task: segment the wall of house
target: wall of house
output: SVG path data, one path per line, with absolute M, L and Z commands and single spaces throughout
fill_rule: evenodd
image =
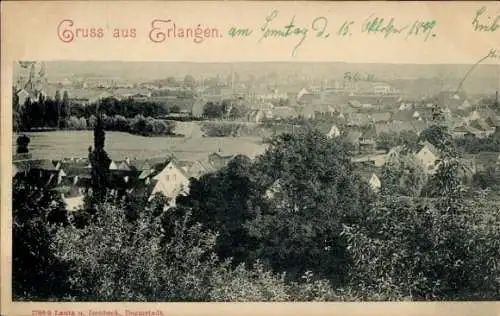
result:
M 425 147 L 424 147 L 417 153 L 416 158 L 421 162 L 424 167 L 425 171 L 430 172 L 432 172 L 434 166 L 437 159 L 437 157 L 429 150 Z
M 166 168 L 153 178 L 158 181 L 153 189 L 152 194 L 161 193 L 167 197 L 171 198 L 175 198 L 179 194 L 183 192 L 187 192 L 189 185 L 189 180 L 174 164 L 168 164 Z

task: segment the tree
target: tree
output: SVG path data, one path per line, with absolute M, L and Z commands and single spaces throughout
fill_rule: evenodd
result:
M 430 126 L 421 132 L 420 137 L 420 141 L 427 141 L 438 148 L 438 149 L 443 151 L 450 150 L 453 145 L 451 134 L 448 131 L 446 126 L 434 124 Z
M 364 294 L 362 299 L 377 300 L 497 300 L 500 296 L 498 258 L 500 258 L 500 232 L 495 228 L 500 222 L 500 217 L 489 202 L 482 196 L 476 196 L 465 203 L 453 204 L 456 212 L 450 213 L 449 208 L 436 200 L 388 196 L 368 208 L 361 225 L 346 225 L 342 234 L 348 239 L 349 252 L 353 259 L 353 268 L 350 274 L 350 287 L 352 291 Z
M 177 80 L 175 79 L 176 78 L 171 76 L 167 78 L 166 81 L 167 85 L 170 86 L 176 86 L 177 84 Z
M 187 87 L 192 89 L 196 87 L 196 80 L 193 76 L 188 74 L 184 78 L 184 85 Z
M 351 161 L 351 145 L 343 138 L 328 139 L 325 135 L 314 129 L 294 134 L 283 134 L 271 140 L 267 151 L 257 159 L 255 167 L 259 183 L 261 202 L 254 209 L 253 220 L 247 224 L 251 236 L 258 240 L 258 255 L 270 262 L 273 269 L 289 271 L 293 277 L 301 274 L 309 270 L 338 284 L 342 282 L 349 265 L 344 242 L 340 235 L 342 224 L 356 222 L 363 210 L 371 199 L 371 193 L 366 182 L 354 173 Z
M 62 116 L 62 97 L 60 91 L 61 90 L 57 90 L 55 96 L 55 100 L 57 111 L 57 127 L 60 128 L 61 128 L 62 122 L 61 124 Z
M 47 300 L 54 297 L 64 297 L 64 295 L 69 294 L 67 286 L 67 268 L 55 255 L 51 247 L 52 242 L 59 225 L 66 225 L 66 212 L 63 203 L 57 194 L 46 189 L 43 182 L 37 177 L 26 176 L 18 174 L 13 178 L 12 195 L 12 292 L 14 300 Z
M 67 90 L 65 90 L 63 94 L 61 106 L 61 114 L 63 119 L 67 119 L 70 115 L 70 105 L 69 94 Z
M 208 118 L 221 118 L 224 114 L 223 108 L 221 104 L 212 102 L 207 102 L 204 107 L 203 110 L 203 116 L 207 117 Z
M 177 105 L 173 105 L 169 107 L 169 112 L 172 113 L 180 113 L 180 109 L 181 110 L 179 106 Z
M 33 116 L 33 105 L 30 99 L 28 97 L 25 101 L 21 114 L 20 120 L 22 128 L 23 131 L 27 131 L 31 130 L 32 127 L 34 127 Z
M 252 163 L 245 160 L 234 161 L 217 173 L 204 176 L 198 181 L 194 181 L 186 198 L 178 200 L 179 206 L 189 209 L 195 219 L 220 234 L 217 252 L 223 257 L 235 257 L 235 263 L 242 262 L 250 263 L 259 258 L 272 267 L 274 271 L 287 272 L 291 279 L 298 279 L 309 269 L 319 276 L 340 283 L 348 268 L 348 258 L 345 254 L 344 242 L 340 236 L 342 223 L 356 222 L 362 209 L 367 206 L 371 196 L 368 186 L 351 168 L 351 146 L 342 138 L 331 140 L 318 131 L 307 131 L 292 135 L 282 134 L 271 139 L 267 152 Z
M 401 151 L 391 155 L 382 168 L 382 175 L 381 180 L 383 193 L 398 196 L 419 196 L 423 188 L 426 183 L 427 179 L 423 166 L 415 159 L 414 155 L 401 150 Z
M 94 128 L 94 148 L 92 151 L 92 147 L 89 147 L 89 160 L 92 168 L 91 173 L 91 178 L 92 198 L 96 201 L 103 201 L 105 197 L 108 188 L 109 168 L 111 161 L 104 149 L 105 143 L 105 133 L 102 115 L 98 113 L 95 127 Z
M 239 266 L 233 270 L 229 261 L 222 261 L 214 254 L 213 249 L 217 237 L 214 233 L 205 230 L 198 224 L 188 226 L 189 214 L 173 221 L 169 231 L 169 239 L 165 240 L 162 230 L 162 218 L 169 213 L 157 214 L 151 207 L 146 207 L 135 221 L 129 221 L 119 205 L 107 203 L 101 205 L 96 220 L 85 228 L 80 229 L 70 226 L 58 231 L 54 244 L 58 258 L 70 267 L 72 292 L 78 300 L 89 301 L 182 301 L 187 302 L 222 301 L 282 301 L 288 298 L 288 288 L 281 277 L 265 271 L 261 265 L 257 264 L 253 267 Z
M 16 141 L 17 145 L 16 152 L 17 154 L 21 154 L 28 153 L 29 151 L 28 146 L 30 142 L 30 138 L 29 137 L 25 135 L 22 135 L 18 137 Z
M 180 208 L 191 210 L 193 221 L 201 223 L 209 229 L 219 233 L 216 251 L 223 258 L 234 258 L 237 263 L 242 262 L 246 257 L 251 238 L 247 233 L 243 224 L 250 219 L 249 202 L 253 193 L 250 171 L 251 162 L 247 156 L 236 156 L 226 167 L 215 173 L 203 176 L 198 180 L 193 179 L 190 186 L 188 197 L 179 197 L 178 201 Z

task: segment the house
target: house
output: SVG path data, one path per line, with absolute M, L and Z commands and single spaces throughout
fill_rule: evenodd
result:
M 360 176 L 369 186 L 373 193 L 379 193 L 381 186 L 381 182 L 380 177 L 381 169 L 373 164 L 369 161 L 358 161 L 354 167 L 354 172 Z
M 311 94 L 307 89 L 303 88 L 296 94 L 295 100 L 296 99 L 298 103 L 300 101 L 303 96 L 307 94 Z
M 416 159 L 422 164 L 426 173 L 432 174 L 436 171 L 438 163 L 440 156 L 439 152 L 435 146 L 430 143 L 426 141 L 419 145 L 419 149 L 418 147 L 415 154 Z
M 304 93 L 297 99 L 297 103 L 301 105 L 305 105 L 305 106 L 313 104 L 315 101 L 320 100 L 320 94 L 316 93 Z
M 359 101 L 355 100 L 349 100 L 348 102 L 348 106 L 349 105 L 354 108 L 358 109 L 362 107 L 362 105 Z
M 189 189 L 189 177 L 182 169 L 177 166 L 177 162 L 173 159 L 171 159 L 160 172 L 152 177 L 156 182 L 151 193 L 150 200 L 154 197 L 155 194 L 160 193 L 166 197 L 170 198 L 170 202 L 169 206 L 175 206 L 175 200 L 177 196 L 183 194 L 187 194 Z
M 130 159 L 128 158 L 124 159 L 126 160 L 121 161 L 117 161 L 116 163 L 117 167 L 116 170 L 127 171 L 132 171 L 132 170 L 129 164 L 130 164 Z
M 388 158 L 388 154 L 377 152 L 376 152 L 372 154 L 366 154 L 359 156 L 353 157 L 351 161 L 356 164 L 367 165 L 373 166 L 376 167 L 382 167 L 386 162 Z
M 214 168 L 219 169 L 227 165 L 235 156 L 234 154 L 223 154 L 219 152 L 217 153 L 213 153 L 208 156 L 208 160 L 209 162 Z
M 59 171 L 54 165 L 52 161 L 47 159 L 31 159 L 27 160 L 17 160 L 12 162 L 12 170 L 13 172 L 12 177 L 14 177 L 18 174 L 23 174 L 28 175 L 35 176 L 40 179 L 44 179 L 48 181 L 51 179 L 51 176 L 55 175 L 59 176 Z
M 67 211 L 73 212 L 79 210 L 83 208 L 85 204 L 85 196 L 79 189 L 75 187 L 65 193 L 61 193 L 61 197 L 65 206 Z
M 469 128 L 465 125 L 460 125 L 462 126 L 458 126 L 452 129 L 451 132 L 453 138 L 461 138 L 467 136 L 465 135 L 471 134 L 471 132 Z
M 328 133 L 327 132 L 327 137 L 330 138 L 332 138 L 340 136 L 340 132 L 339 128 L 335 125 L 332 125 L 332 126 Z
M 488 169 L 497 167 L 500 161 L 499 158 L 499 154 L 495 152 L 482 152 L 475 154 L 468 154 L 464 155 L 463 159 L 465 164 L 469 165 L 474 172 L 484 172 Z
M 372 174 L 368 182 L 368 183 L 370 187 L 374 193 L 378 193 L 380 190 L 381 186 L 381 182 L 378 176 L 374 173 L 372 173 Z
M 401 111 L 411 110 L 413 108 L 414 104 L 411 102 L 401 102 L 399 107 L 398 110 Z
M 464 119 L 468 122 L 479 120 L 484 120 L 488 125 L 492 126 L 496 126 L 498 121 L 497 122 L 496 114 L 494 111 L 488 108 L 482 108 L 473 111 L 469 113 L 469 115 Z
M 375 150 L 376 144 L 377 135 L 375 127 L 374 128 L 373 124 L 362 129 L 362 135 L 359 140 L 359 149 L 365 152 L 371 152 Z
M 477 131 L 474 133 L 476 137 L 481 138 L 485 138 L 489 136 L 495 132 L 496 128 L 494 127 L 489 126 L 489 124 L 483 119 L 479 119 L 469 122 L 469 128 L 473 128 Z
M 181 162 L 187 164 L 187 168 L 183 169 L 189 176 L 195 178 L 199 178 L 202 176 L 216 171 L 216 170 L 213 165 L 210 164 L 208 160 L 198 160 L 191 162 L 187 163 L 185 162 Z
M 109 170 L 117 170 L 118 168 L 117 164 L 112 160 L 110 163 L 109 168 Z

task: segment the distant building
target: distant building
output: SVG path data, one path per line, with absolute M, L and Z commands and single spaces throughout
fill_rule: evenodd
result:
M 225 166 L 229 163 L 229 161 L 233 159 L 235 155 L 231 154 L 215 153 L 211 153 L 208 158 L 209 162 L 215 169 L 219 169 Z

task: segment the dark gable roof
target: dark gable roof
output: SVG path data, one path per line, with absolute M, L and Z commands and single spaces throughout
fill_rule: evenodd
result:
M 488 123 L 483 119 L 479 119 L 471 122 L 471 127 L 475 128 L 481 131 L 487 131 L 492 129 Z
M 66 163 L 61 163 L 61 167 L 59 168 L 64 171 L 67 176 L 74 176 L 78 175 L 79 176 L 86 175 L 90 174 L 91 170 L 88 163 L 85 164 L 81 163 L 68 163 L 64 162 Z
M 466 117 L 470 115 L 473 111 L 472 109 L 454 109 L 452 112 L 453 115 L 460 117 Z
M 426 148 L 434 154 L 434 155 L 439 156 L 440 154 L 439 150 L 432 144 L 427 141 L 417 145 L 416 151 L 417 153 L 421 151 L 424 147 L 428 147 Z
M 142 160 L 135 159 L 133 160 L 131 160 L 129 164 L 128 164 L 131 169 L 134 170 L 140 171 L 147 170 L 151 169 L 151 165 L 146 161 L 148 160 L 140 159 Z
M 216 152 L 211 154 L 210 153 L 209 157 L 213 157 L 221 159 L 231 159 L 236 155 L 232 154 L 227 154 Z
M 492 109 L 484 107 L 483 107 L 476 110 L 480 116 L 484 119 L 486 119 L 491 118 L 496 119 L 496 113 Z
M 13 165 L 14 165 L 17 172 L 27 172 L 31 170 L 43 170 L 55 172 L 57 170 L 51 160 L 45 159 L 42 160 L 39 159 L 35 160 L 23 160 L 13 161 Z
M 458 126 L 453 129 L 452 132 L 461 133 L 468 133 L 469 131 L 469 129 L 465 126 L 461 125 L 463 126 Z

